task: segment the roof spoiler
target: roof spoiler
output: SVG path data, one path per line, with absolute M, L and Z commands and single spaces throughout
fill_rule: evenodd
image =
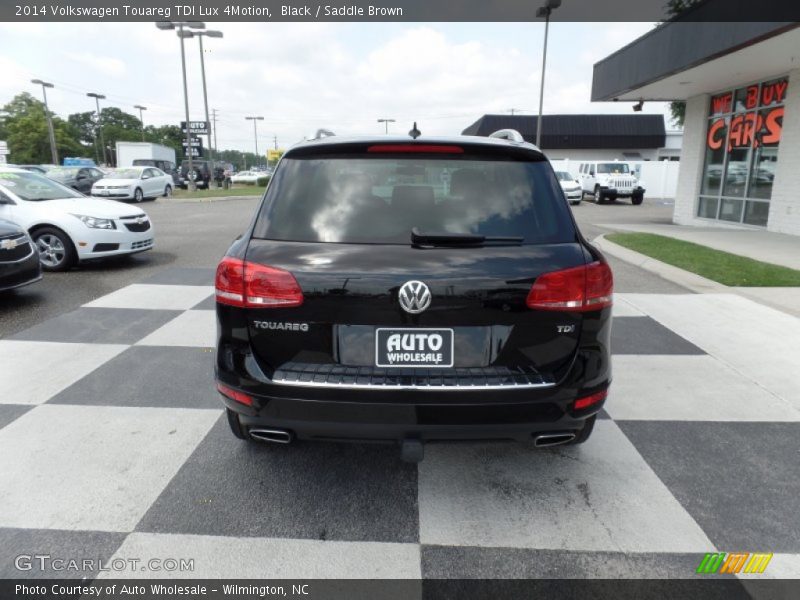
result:
M 502 129 L 491 133 L 488 137 L 492 138 L 496 138 L 503 139 L 515 142 L 524 142 L 524 138 L 517 130 L 513 129 Z

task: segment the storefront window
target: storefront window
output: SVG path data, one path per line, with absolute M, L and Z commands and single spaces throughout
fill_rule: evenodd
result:
M 711 98 L 707 131 L 705 163 L 697 212 L 698 217 L 762 226 L 766 226 L 782 127 L 784 106 L 788 80 L 782 78 L 717 94 Z

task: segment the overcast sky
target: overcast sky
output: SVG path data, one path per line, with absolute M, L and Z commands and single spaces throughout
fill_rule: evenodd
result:
M 384 130 L 376 121 L 380 116 L 398 119 L 391 127 L 395 133 L 406 133 L 416 119 L 423 134 L 457 134 L 485 113 L 506 113 L 512 108 L 533 114 L 537 111 L 544 26 L 540 23 L 511 24 L 477 23 L 454 24 L 390 23 L 348 24 L 208 23 L 208 28 L 222 30 L 224 39 L 205 38 L 209 106 L 218 109 L 217 133 L 219 149 L 253 150 L 253 125 L 243 117 L 259 114 L 259 151 L 263 151 L 276 135 L 280 147 L 287 147 L 322 127 L 344 134 L 376 134 Z M 107 95 L 106 103 L 135 114 L 134 104 L 146 105 L 145 124 L 176 124 L 184 118 L 179 46 L 175 33 L 157 30 L 153 23 L 1 23 L 0 28 L 0 107 L 22 90 L 41 98 L 41 88 L 29 82 L 36 77 L 57 85 L 48 95 L 50 109 L 61 116 L 94 109 L 93 100 L 84 96 L 89 90 Z M 555 23 L 550 27 L 544 113 L 630 113 L 631 103 L 590 103 L 592 65 L 653 27 L 651 23 Z M 204 119 L 198 41 L 186 40 L 191 119 Z M 645 112 L 664 113 L 664 103 L 645 103 Z

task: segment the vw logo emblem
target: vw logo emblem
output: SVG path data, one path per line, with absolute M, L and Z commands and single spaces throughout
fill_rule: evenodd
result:
M 401 286 L 398 295 L 400 306 L 407 312 L 411 314 L 417 314 L 422 312 L 428 308 L 431 302 L 432 298 L 430 291 L 427 285 L 420 281 L 413 280 L 405 283 Z

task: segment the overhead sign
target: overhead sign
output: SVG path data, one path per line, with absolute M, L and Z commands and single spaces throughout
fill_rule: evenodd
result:
M 186 139 L 182 141 L 183 148 L 185 156 L 199 157 L 203 157 L 203 149 L 202 138 L 194 137 L 190 139 L 191 145 L 187 152 L 187 144 Z
M 209 125 L 207 121 L 190 121 L 190 133 L 194 135 L 208 135 L 209 131 Z M 186 123 L 185 121 L 181 121 L 181 129 L 184 134 L 187 132 Z
M 193 137 L 191 138 L 190 139 L 190 145 L 193 147 L 198 147 L 202 148 L 202 138 Z M 187 146 L 187 142 L 184 138 L 182 141 L 182 145 L 185 149 Z

